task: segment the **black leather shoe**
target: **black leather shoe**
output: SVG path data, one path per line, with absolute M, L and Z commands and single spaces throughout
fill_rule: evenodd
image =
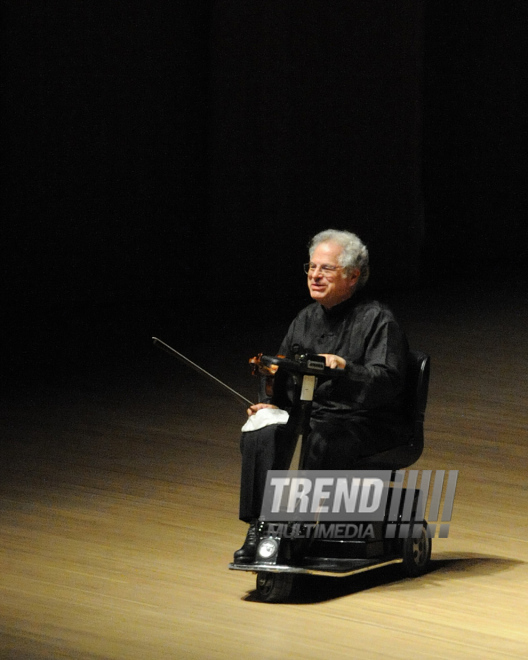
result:
M 252 522 L 249 527 L 244 544 L 241 548 L 234 553 L 234 563 L 248 563 L 254 560 L 256 552 L 258 538 L 257 537 L 256 523 Z

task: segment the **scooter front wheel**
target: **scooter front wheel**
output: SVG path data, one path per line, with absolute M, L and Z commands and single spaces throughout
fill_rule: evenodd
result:
M 265 602 L 281 602 L 287 600 L 291 592 L 294 578 L 294 574 L 289 573 L 258 572 L 256 580 L 256 589 L 259 599 Z

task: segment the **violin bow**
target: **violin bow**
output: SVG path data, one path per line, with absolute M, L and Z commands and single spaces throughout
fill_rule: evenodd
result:
M 252 402 L 233 389 L 198 365 L 193 362 L 182 354 L 161 340 L 153 336 L 152 338 L 154 345 L 162 349 L 199 373 L 205 376 L 212 381 L 226 390 L 240 402 L 241 402 L 246 406 L 253 406 Z

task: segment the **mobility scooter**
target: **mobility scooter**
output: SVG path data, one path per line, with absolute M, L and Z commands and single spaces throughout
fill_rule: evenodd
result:
M 406 574 L 413 577 L 424 574 L 427 570 L 431 554 L 431 534 L 424 516 L 425 506 L 420 490 L 408 482 L 404 488 L 405 468 L 411 466 L 422 454 L 424 442 L 423 423 L 427 400 L 430 365 L 429 356 L 412 350 L 409 354 L 405 394 L 408 431 L 406 444 L 360 460 L 353 468 L 362 475 L 383 474 L 386 495 L 381 513 L 370 524 L 357 526 L 325 522 L 315 513 L 312 522 L 293 513 L 287 521 L 283 514 L 276 521 L 269 512 L 261 515 L 256 525 L 257 547 L 254 560 L 229 563 L 230 570 L 252 572 L 256 574 L 256 592 L 259 599 L 266 602 L 281 602 L 289 598 L 296 575 L 304 574 L 343 577 L 391 563 L 401 563 Z M 303 444 L 308 434 L 313 394 L 318 378 L 336 378 L 336 371 L 325 366 L 324 357 L 301 354 L 292 359 L 262 355 L 249 361 L 257 364 L 262 372 L 275 374 L 272 378 L 276 383 L 288 381 L 289 395 L 291 406 L 286 428 L 301 444 L 299 471 L 290 474 L 303 474 Z M 354 532 L 347 535 L 345 530 Z

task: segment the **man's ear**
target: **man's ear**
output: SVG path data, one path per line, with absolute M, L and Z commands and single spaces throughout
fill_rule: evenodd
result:
M 357 284 L 361 273 L 360 269 L 356 268 L 355 268 L 350 271 L 348 276 L 350 279 L 350 286 L 353 290 Z

